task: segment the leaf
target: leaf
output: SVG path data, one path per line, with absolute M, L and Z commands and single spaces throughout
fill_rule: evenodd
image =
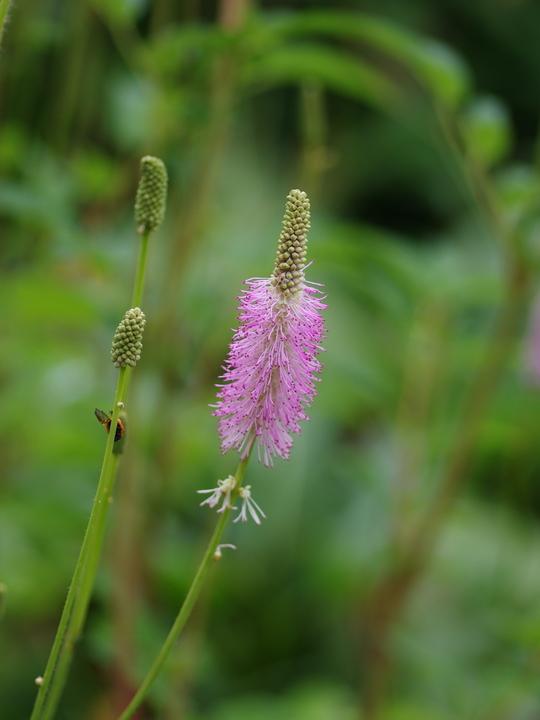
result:
M 118 73 L 110 76 L 106 109 L 109 130 L 121 148 L 131 148 L 140 147 L 149 135 L 154 121 L 153 110 L 156 99 L 156 87 L 149 82 L 132 75 Z
M 118 27 L 131 27 L 144 11 L 144 4 L 143 0 L 90 0 L 90 3 L 99 14 L 104 16 L 107 21 Z
M 497 176 L 496 180 L 497 184 L 497 189 L 504 203 L 505 207 L 517 215 L 522 215 L 537 207 L 540 194 L 540 177 L 535 168 L 529 165 L 521 164 L 516 164 L 504 168 Z
M 277 85 L 315 80 L 328 89 L 355 99 L 364 101 L 376 106 L 386 108 L 394 103 L 399 97 L 398 89 L 382 72 L 359 59 L 349 57 L 342 51 L 327 47 L 321 44 L 306 43 L 281 47 L 269 51 L 247 65 L 244 80 L 248 85 Z
M 366 43 L 403 64 L 419 82 L 431 91 L 438 100 L 450 106 L 457 106 L 464 98 L 470 90 L 470 81 L 468 69 L 459 55 L 449 47 L 437 41 L 414 34 L 386 21 L 360 13 L 333 11 L 316 11 L 302 13 L 290 19 L 280 20 L 279 31 L 283 36 L 299 35 L 303 36 L 315 34 Z
M 463 101 L 470 89 L 470 80 L 466 66 L 453 49 L 437 41 L 418 38 L 418 43 L 415 48 L 411 48 L 410 61 L 412 69 L 416 71 L 419 78 L 424 81 L 438 99 L 451 107 L 457 106 Z
M 138 57 L 143 67 L 150 71 L 156 68 L 163 74 L 172 78 L 177 78 L 180 73 L 193 73 L 194 68 L 209 62 L 214 58 L 216 52 L 228 47 L 231 41 L 218 29 L 212 26 L 183 25 L 178 27 L 172 26 L 149 40 L 148 44 L 141 44 L 138 48 Z
M 465 139 L 472 153 L 481 158 L 488 167 L 495 165 L 507 155 L 511 145 L 511 127 L 508 112 L 504 104 L 496 97 L 482 96 L 474 99 L 463 115 Z

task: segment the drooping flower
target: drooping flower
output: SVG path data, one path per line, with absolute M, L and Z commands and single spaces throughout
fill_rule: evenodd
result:
M 225 480 L 217 480 L 217 488 L 198 490 L 197 493 L 201 494 L 210 493 L 209 497 L 200 503 L 200 507 L 206 504 L 211 508 L 215 507 L 222 500 L 221 507 L 215 512 L 222 513 L 228 510 L 235 510 L 238 508 L 232 505 L 232 498 L 236 485 L 235 477 L 231 475 Z M 248 519 L 248 513 L 252 517 L 256 524 L 260 525 L 261 521 L 259 515 L 266 519 L 266 516 L 260 507 L 251 496 L 251 486 L 239 487 L 238 496 L 242 502 L 240 512 L 234 522 L 241 520 L 245 523 Z M 228 545 L 224 545 L 221 547 L 235 547 Z
M 323 368 L 317 358 L 325 332 L 323 319 L 319 311 L 326 308 L 320 298 L 322 292 L 306 281 L 304 275 L 310 212 L 308 198 L 304 192 L 292 190 L 287 198 L 286 210 L 274 270 L 270 278 L 255 278 L 245 281 L 249 287 L 240 298 L 239 326 L 234 335 L 221 379 L 225 381 L 217 395 L 218 401 L 213 414 L 218 417 L 222 452 L 236 448 L 242 460 L 248 456 L 254 444 L 258 445 L 258 458 L 271 467 L 274 457 L 289 458 L 292 441 L 291 433 L 301 434 L 299 421 L 309 419 L 305 411 L 310 406 L 315 395 L 316 374 Z
M 200 494 L 211 493 L 204 501 L 200 503 L 200 506 L 207 504 L 211 508 L 218 504 L 221 499 L 222 501 L 222 506 L 217 511 L 218 513 L 230 509 L 236 509 L 231 503 L 231 496 L 236 484 L 235 479 L 231 474 L 224 480 L 218 480 L 217 488 L 206 489 L 196 491 Z
M 247 514 L 248 512 L 256 524 L 260 525 L 261 521 L 258 514 L 265 518 L 266 516 L 260 507 L 251 496 L 251 486 L 247 486 L 239 488 L 239 496 L 242 500 L 241 510 L 239 515 L 233 521 L 234 524 L 240 520 L 243 522 L 247 522 L 248 518 Z

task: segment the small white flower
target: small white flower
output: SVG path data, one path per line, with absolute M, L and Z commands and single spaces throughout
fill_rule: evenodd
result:
M 258 513 L 264 518 L 267 518 L 260 507 L 251 496 L 250 486 L 240 487 L 238 494 L 241 499 L 242 497 L 242 504 L 240 513 L 233 522 L 240 520 L 245 523 L 248 519 L 247 514 L 249 512 L 256 524 L 260 525 L 261 523 Z
M 231 495 L 235 487 L 235 478 L 230 475 L 226 480 L 218 480 L 218 486 L 215 488 L 196 491 L 199 493 L 210 493 L 212 494 L 199 505 L 209 504 L 210 509 L 217 505 L 223 496 L 223 502 L 221 507 L 216 512 L 223 512 L 227 510 L 237 509 L 231 505 Z

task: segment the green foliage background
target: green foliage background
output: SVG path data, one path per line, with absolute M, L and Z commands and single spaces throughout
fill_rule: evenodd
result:
M 195 493 L 235 471 L 235 454 L 222 457 L 210 408 L 244 279 L 271 272 L 286 194 L 292 186 L 307 190 L 312 202 L 309 279 L 326 284 L 328 338 L 319 395 L 289 460 L 268 470 L 252 461 L 247 480 L 268 517 L 261 527 L 232 525 L 226 538 L 239 549 L 224 553 L 171 663 L 139 717 L 167 720 L 349 720 L 360 717 L 390 720 L 527 720 L 539 717 L 540 585 L 540 397 L 525 359 L 540 256 L 537 148 L 540 6 L 534 2 L 394 0 L 390 2 L 214 3 L 131 0 L 19 0 L 4 36 L 0 64 L 0 578 L 5 587 L 0 639 L 0 717 L 28 719 L 35 694 L 34 680 L 43 671 L 93 499 L 104 443 L 93 407 L 109 410 L 116 380 L 109 356 L 111 337 L 128 304 L 138 243 L 132 216 L 140 156 L 161 156 L 171 173 L 167 222 L 152 241 L 144 309 L 147 319 L 144 354 L 133 378 L 126 449 L 95 597 L 58 719 L 104 720 L 116 717 L 154 657 L 181 603 L 215 519 Z M 465 449 L 449 499 L 438 513 L 437 498 L 462 443 Z M 407 553 L 419 527 L 425 558 L 416 568 Z M 506 311 L 512 316 L 502 340 L 495 329 Z

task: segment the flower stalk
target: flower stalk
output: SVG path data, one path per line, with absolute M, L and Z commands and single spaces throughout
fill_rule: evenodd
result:
M 147 695 L 149 690 L 162 668 L 187 621 L 195 603 L 201 591 L 208 570 L 214 560 L 222 555 L 218 548 L 231 545 L 220 545 L 220 541 L 230 516 L 235 498 L 239 493 L 249 460 L 249 455 L 239 463 L 234 479 L 234 486 L 230 494 L 230 501 L 220 514 L 219 520 L 188 592 L 175 621 L 157 657 L 147 675 L 130 703 L 118 718 L 118 720 L 128 720 L 139 707 Z
M 43 678 L 39 688 L 31 720 L 52 720 L 65 684 L 74 649 L 82 630 L 93 586 L 102 544 L 107 514 L 115 479 L 119 455 L 113 452 L 115 431 L 108 434 L 104 457 L 97 491 L 81 549 L 56 635 Z M 131 368 L 121 368 L 119 372 L 111 423 L 111 428 L 115 429 L 120 411 L 119 403 L 124 402 Z
M 258 525 L 266 515 L 252 497 L 250 486 L 241 486 L 251 453 L 257 442 L 266 465 L 271 465 L 273 455 L 288 458 L 292 442 L 290 431 L 300 433 L 299 419 L 308 419 L 302 407 L 310 404 L 315 394 L 314 376 L 322 367 L 316 358 L 324 332 L 323 320 L 318 311 L 326 307 L 316 296 L 319 291 L 306 284 L 304 275 L 309 215 L 309 202 L 305 193 L 293 189 L 288 197 L 274 270 L 270 278 L 257 278 L 247 281 L 251 288 L 241 298 L 239 325 L 231 343 L 223 377 L 226 383 L 218 393 L 218 402 L 213 413 L 219 418 L 223 452 L 231 447 L 240 451 L 240 461 L 236 474 L 218 482 L 216 487 L 197 491 L 209 496 L 199 504 L 218 508 L 219 521 L 177 618 L 159 654 L 136 694 L 118 720 L 128 720 L 141 704 L 170 653 L 192 610 L 211 562 L 221 557 L 221 547 L 235 547 L 219 543 L 237 499 L 241 502 L 240 512 L 233 522 L 248 520 L 248 514 Z
M 128 311 L 117 329 L 111 354 L 115 366 L 119 368 L 111 421 L 97 490 L 83 542 L 46 668 L 40 681 L 38 693 L 30 720 L 52 720 L 65 685 L 75 646 L 81 634 L 93 588 L 103 540 L 107 515 L 117 471 L 119 456 L 114 447 L 117 423 L 128 392 L 132 369 L 140 356 L 142 330 L 144 326 L 144 315 L 137 306 Z M 163 163 L 155 158 L 143 158 L 141 163 L 143 174 L 137 196 L 136 219 L 142 238 L 133 295 L 136 306 L 140 304 L 143 290 L 149 237 L 162 220 L 165 209 L 166 173 Z M 153 187 L 156 194 L 152 203 L 151 191 Z

